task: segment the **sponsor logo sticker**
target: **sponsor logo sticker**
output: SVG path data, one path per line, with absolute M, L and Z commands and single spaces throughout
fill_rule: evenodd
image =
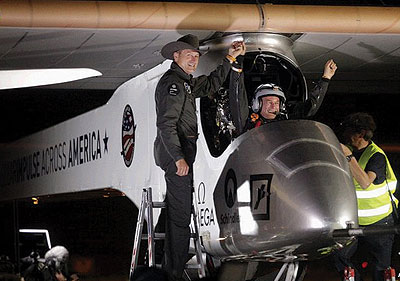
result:
M 130 106 L 131 105 L 126 105 L 123 113 L 122 124 L 122 149 L 121 154 L 123 157 L 125 165 L 128 167 L 130 166 L 133 160 L 134 151 L 135 145 L 135 132 L 136 126 L 134 123 L 134 119 L 133 112 Z

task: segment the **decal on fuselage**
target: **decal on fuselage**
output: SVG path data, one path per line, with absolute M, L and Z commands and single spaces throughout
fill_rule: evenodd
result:
M 255 220 L 270 220 L 270 192 L 272 179 L 273 175 L 271 174 L 260 174 L 258 175 L 250 175 L 250 183 L 251 205 L 251 211 Z
M 202 182 L 201 182 L 198 187 L 197 192 L 197 203 L 198 205 L 205 204 L 205 196 L 206 198 L 205 189 L 205 184 Z
M 224 188 L 224 195 L 226 206 L 228 207 L 227 211 L 219 215 L 219 223 L 222 225 L 228 224 L 239 223 L 240 222 L 240 218 L 236 208 L 233 208 L 237 200 L 237 190 L 238 188 L 236 174 L 234 170 L 231 167 L 227 172 L 225 179 Z
M 108 153 L 108 137 L 105 129 L 103 137 L 100 130 L 98 129 L 67 140 L 62 140 L 55 144 L 21 157 L 17 159 L 6 162 L 2 162 L 0 166 L 0 186 L 14 184 L 35 179 L 44 176 L 61 172 L 70 168 L 101 159 L 103 154 Z
M 128 167 L 131 165 L 133 159 L 135 143 L 135 132 L 136 126 L 134 123 L 134 118 L 132 109 L 130 105 L 126 105 L 123 113 L 122 126 L 122 149 L 121 154 L 123 157 L 125 165 Z
M 215 225 L 214 210 L 213 206 L 210 208 L 206 206 L 204 206 L 206 203 L 206 189 L 205 185 L 202 181 L 197 188 L 197 194 L 196 199 L 198 206 L 198 222 L 199 226 L 203 227 L 204 226 Z
M 226 205 L 230 208 L 232 208 L 236 200 L 237 194 L 237 182 L 236 175 L 233 169 L 229 169 L 226 176 L 224 188 L 225 199 Z
M 220 225 L 240 223 L 241 217 L 238 211 L 240 207 L 250 206 L 251 213 L 254 220 L 270 220 L 270 205 L 271 185 L 273 174 L 264 174 L 250 175 L 249 181 L 251 185 L 247 187 L 251 189 L 246 191 L 250 193 L 250 202 L 244 201 L 238 202 L 238 182 L 234 169 L 229 169 L 226 175 L 225 180 L 224 189 L 225 201 L 227 208 L 218 215 L 218 220 Z M 242 184 L 240 188 L 246 187 L 246 184 Z

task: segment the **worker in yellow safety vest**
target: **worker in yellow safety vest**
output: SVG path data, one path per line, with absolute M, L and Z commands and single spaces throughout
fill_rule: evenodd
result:
M 353 113 L 345 118 L 341 124 L 343 142 L 347 145 L 341 144 L 345 156 L 349 163 L 349 167 L 353 177 L 358 204 L 358 217 L 360 226 L 383 225 L 393 225 L 395 220 L 397 220 L 397 212 L 396 207 L 398 202 L 393 194 L 396 188 L 397 182 L 396 178 L 388 159 L 383 150 L 380 148 L 371 140 L 376 127 L 375 123 L 371 115 L 364 113 Z M 351 258 L 357 250 L 358 244 L 363 245 L 372 254 L 374 270 L 373 281 L 384 281 L 384 270 L 390 266 L 391 262 L 391 254 L 394 235 L 388 234 L 389 235 L 369 236 L 361 237 L 348 247 L 342 249 L 334 255 L 335 265 L 340 272 L 343 272 L 345 266 L 350 266 L 356 269 L 356 280 L 362 280 L 356 265 L 351 262 Z

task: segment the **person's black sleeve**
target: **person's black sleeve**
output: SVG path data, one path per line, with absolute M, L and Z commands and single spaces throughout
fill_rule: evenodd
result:
M 248 99 L 245 87 L 244 80 L 244 73 L 242 72 L 243 66 L 243 62 L 244 56 L 238 56 L 237 61 L 232 65 L 232 69 L 230 73 L 229 86 L 229 104 L 233 122 L 235 126 L 238 133 L 241 134 L 245 130 L 246 122 L 249 114 Z
M 175 161 L 184 158 L 177 130 L 177 125 L 182 109 L 185 100 L 184 95 L 185 95 L 184 91 L 180 87 L 178 83 L 176 83 L 179 89 L 176 95 L 171 95 L 168 90 L 172 83 L 165 79 L 159 82 L 156 91 L 156 99 L 157 119 L 156 123 L 160 134 L 161 139 L 167 151 L 174 160 Z
M 386 179 L 386 161 L 385 156 L 381 153 L 377 152 L 370 158 L 366 166 L 365 171 L 366 172 L 371 171 L 375 173 L 376 174 L 376 178 L 373 182 L 373 184 L 379 184 L 383 183 Z
M 219 90 L 223 83 L 226 79 L 230 70 L 231 65 L 228 59 L 224 57 L 222 64 L 220 65 L 212 72 L 207 76 L 203 75 L 193 79 L 193 88 L 192 90 L 196 98 L 197 97 L 202 97 L 212 95 Z
M 308 99 L 304 102 L 300 102 L 295 104 L 291 110 L 290 108 L 289 117 L 290 119 L 303 118 L 308 118 L 314 116 L 320 107 L 322 103 L 328 88 L 330 79 L 325 78 L 321 78 L 314 86 L 309 93 Z

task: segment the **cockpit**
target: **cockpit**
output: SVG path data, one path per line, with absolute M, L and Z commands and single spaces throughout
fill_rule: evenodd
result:
M 284 92 L 287 98 L 287 106 L 290 111 L 290 105 L 307 99 L 307 88 L 305 79 L 291 51 L 292 40 L 287 37 L 282 35 L 273 35 L 269 34 L 267 39 L 264 34 L 246 34 L 241 38 L 231 38 L 229 42 L 242 39 L 246 41 L 247 51 L 243 61 L 243 73 L 244 87 L 247 94 L 247 101 L 250 107 L 252 101 L 255 89 L 261 84 L 272 83 L 280 86 Z M 201 99 L 200 106 L 202 129 L 209 149 L 212 156 L 217 157 L 221 155 L 232 141 L 240 134 L 235 127 L 232 116 L 232 111 L 237 109 L 231 107 L 229 99 L 233 97 L 229 93 L 230 82 L 228 77 L 223 86 L 213 97 L 205 97 Z M 221 52 L 219 49 L 213 50 L 213 46 L 222 46 L 221 42 L 216 42 L 212 41 L 208 43 L 210 50 L 204 57 L 209 56 L 215 58 L 217 54 Z

